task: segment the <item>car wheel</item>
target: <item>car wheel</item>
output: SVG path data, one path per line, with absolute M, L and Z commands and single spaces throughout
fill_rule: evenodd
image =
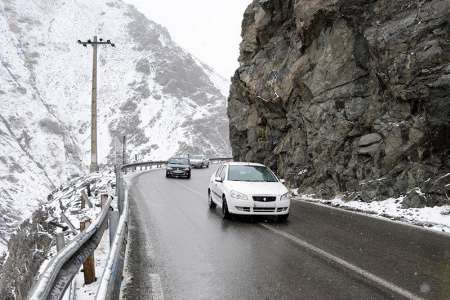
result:
M 170 176 L 167 172 L 166 174 L 166 178 L 169 178 Z
M 191 173 L 189 173 L 186 178 L 189 179 L 191 178 Z
M 216 207 L 216 203 L 214 203 L 214 201 L 212 199 L 212 195 L 210 191 L 208 193 L 208 201 L 209 207 L 210 209 L 214 209 Z
M 225 197 L 223 198 L 222 209 L 222 215 L 223 219 L 227 219 L 227 220 L 231 219 L 231 214 L 229 212 L 227 204 Z
M 289 216 L 289 214 L 284 214 L 286 215 L 280 215 L 277 217 L 277 221 L 281 223 L 284 222 L 286 222 Z

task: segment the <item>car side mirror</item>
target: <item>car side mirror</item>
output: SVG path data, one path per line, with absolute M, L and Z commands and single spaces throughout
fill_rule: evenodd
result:
M 280 182 L 283 184 L 287 183 L 286 182 L 286 180 L 284 179 L 280 179 Z
M 216 176 L 215 179 L 216 182 L 223 182 L 222 178 L 218 176 Z

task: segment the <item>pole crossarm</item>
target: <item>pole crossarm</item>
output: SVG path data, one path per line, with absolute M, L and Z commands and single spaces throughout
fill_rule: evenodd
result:
M 80 44 L 86 47 L 88 46 L 86 45 L 112 45 L 110 46 L 115 47 L 115 44 L 108 39 L 109 40 L 104 41 L 104 40 L 100 38 L 98 41 L 93 41 L 89 39 L 90 40 L 85 41 L 77 40 L 78 44 Z

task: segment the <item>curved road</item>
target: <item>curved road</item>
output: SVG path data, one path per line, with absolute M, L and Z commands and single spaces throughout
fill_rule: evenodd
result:
M 219 210 L 209 211 L 206 193 L 209 179 L 215 167 L 209 169 L 193 170 L 192 179 L 166 179 L 162 170 L 143 173 L 134 178 L 129 190 L 131 210 L 126 284 L 122 295 L 126 299 L 342 299 L 450 299 L 450 238 L 420 229 L 300 201 L 292 202 L 290 220 L 285 224 L 277 224 L 268 220 L 240 218 L 230 221 L 222 220 Z

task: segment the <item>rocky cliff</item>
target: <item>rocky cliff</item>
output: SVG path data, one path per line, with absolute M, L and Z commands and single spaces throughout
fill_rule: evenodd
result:
M 450 193 L 450 2 L 446 0 L 417 1 L 405 0 L 255 0 L 246 10 L 243 22 L 240 65 L 233 78 L 228 110 L 232 146 L 235 159 L 263 162 L 288 179 L 291 185 L 300 187 L 302 193 L 315 193 L 323 198 L 344 193 L 347 198 L 369 201 L 407 194 L 403 205 L 418 206 L 443 204 Z

